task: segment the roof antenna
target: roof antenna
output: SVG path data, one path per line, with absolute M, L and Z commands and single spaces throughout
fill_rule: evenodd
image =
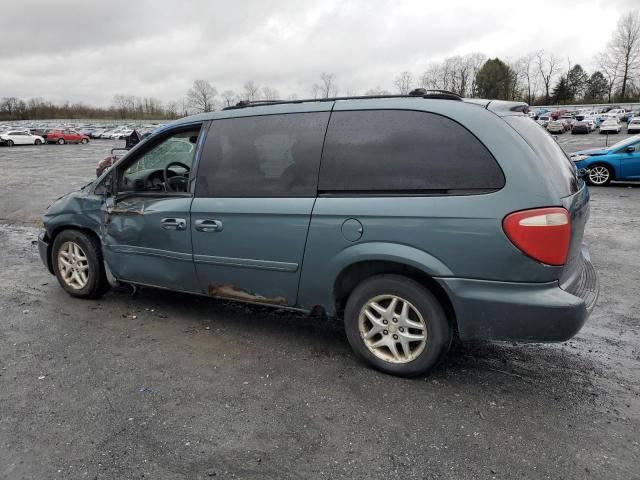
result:
M 409 92 L 409 95 L 412 96 L 423 96 L 427 94 L 427 90 L 424 88 L 417 88 Z

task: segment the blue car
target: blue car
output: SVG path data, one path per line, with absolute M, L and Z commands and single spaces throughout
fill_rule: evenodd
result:
M 640 135 L 634 135 L 609 147 L 601 149 L 594 149 L 584 150 L 572 153 L 570 156 L 578 169 L 584 168 L 590 170 L 587 177 L 589 184 L 597 186 L 607 185 L 612 181 L 640 181 Z

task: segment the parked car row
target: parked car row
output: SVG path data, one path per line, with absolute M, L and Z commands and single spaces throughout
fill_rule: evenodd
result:
M 573 134 L 587 134 L 596 130 L 603 134 L 616 134 L 621 133 L 624 127 L 615 114 L 603 119 L 590 115 L 575 115 L 577 116 L 564 115 L 555 119 L 549 116 L 544 115 L 540 116 L 536 122 L 545 128 L 552 134 L 561 134 L 569 131 Z M 628 134 L 640 133 L 640 115 L 629 119 L 626 129 Z
M 62 144 L 73 143 L 78 143 L 85 144 L 89 142 L 89 137 L 74 130 L 68 129 L 61 130 L 57 129 L 50 129 L 40 133 L 27 130 L 13 129 L 0 133 L 0 143 L 10 147 L 16 145 L 40 145 L 46 143 Z

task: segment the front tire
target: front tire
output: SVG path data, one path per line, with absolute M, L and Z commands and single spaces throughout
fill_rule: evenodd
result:
M 39 139 L 36 139 L 34 143 L 36 144 L 34 145 L 41 145 L 42 143 L 43 142 Z
M 601 164 L 597 164 L 592 166 L 589 168 L 588 183 L 594 186 L 606 186 L 611 182 L 613 175 L 611 168 L 606 165 Z
M 58 281 L 64 290 L 72 296 L 82 298 L 97 298 L 107 291 L 109 287 L 105 272 L 100 244 L 97 239 L 81 231 L 69 229 L 61 232 L 55 238 L 52 249 L 52 265 Z
M 83 138 L 81 141 L 82 144 L 86 144 L 90 142 L 89 141 L 87 138 Z
M 61 145 L 65 144 L 66 142 L 64 138 L 59 138 L 57 141 L 58 144 Z
M 369 278 L 356 287 L 348 299 L 344 315 L 345 329 L 348 341 L 358 357 L 380 371 L 398 376 L 411 377 L 423 374 L 436 365 L 449 349 L 453 335 L 451 326 L 440 303 L 432 293 L 416 281 L 399 275 L 384 274 Z
M 6 142 L 8 147 L 10 147 L 14 146 L 14 141 L 12 140 L 7 140 L 7 142 Z

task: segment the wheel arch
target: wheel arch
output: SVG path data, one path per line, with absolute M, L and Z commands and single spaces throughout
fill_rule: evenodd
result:
M 102 243 L 99 235 L 91 229 L 83 226 L 72 224 L 64 224 L 62 225 L 58 225 L 50 231 L 47 231 L 46 236 L 48 241 L 47 256 L 47 268 L 53 275 L 53 257 L 52 259 L 53 246 L 55 239 L 60 233 L 66 230 L 74 230 L 79 231 L 92 237 L 96 240 L 102 250 Z
M 361 260 L 344 267 L 335 279 L 333 289 L 335 314 L 342 315 L 347 301 L 352 291 L 363 281 L 375 275 L 386 274 L 394 274 L 403 276 L 416 281 L 432 293 L 440 303 L 456 333 L 458 326 L 454 308 L 450 298 L 442 286 L 428 273 L 414 266 L 397 261 L 387 260 Z
M 612 180 L 615 180 L 617 177 L 617 168 L 610 160 L 606 159 L 601 159 L 595 160 L 595 159 L 589 164 L 588 168 L 590 168 L 601 165 L 608 167 L 612 172 Z

